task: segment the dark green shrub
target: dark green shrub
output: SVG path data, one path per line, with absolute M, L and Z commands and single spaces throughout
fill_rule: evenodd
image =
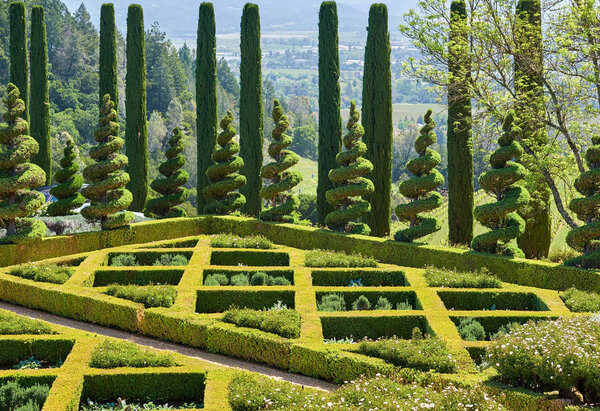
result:
M 30 334 L 34 335 L 41 334 L 56 334 L 48 324 L 38 320 L 34 320 L 26 317 L 18 316 L 8 312 L 0 311 L 0 335 L 25 335 Z
M 79 191 L 82 187 L 84 179 L 79 173 L 79 165 L 76 161 L 78 155 L 75 144 L 71 136 L 67 135 L 66 146 L 63 151 L 64 157 L 59 161 L 62 168 L 55 173 L 54 178 L 60 184 L 55 186 L 50 189 L 50 194 L 54 196 L 57 200 L 49 205 L 46 213 L 50 216 L 63 216 L 75 214 L 73 210 L 80 207 L 85 203 L 85 199 Z
M 208 276 L 207 276 L 205 280 L 204 281 L 204 285 L 207 286 L 223 286 L 228 285 L 229 281 L 229 280 L 226 275 L 222 274 L 212 274 Z M 236 285 L 234 284 L 233 283 L 233 276 L 232 278 L 232 285 Z
M 407 301 L 403 302 L 401 302 L 397 303 L 396 308 L 398 310 L 412 310 L 415 308 Z
M 600 295 L 596 293 L 582 291 L 575 288 L 571 288 L 559 294 L 561 298 L 564 301 L 566 306 L 573 312 L 586 312 L 593 313 L 600 312 Z
M 24 387 L 15 381 L 8 381 L 0 386 L 0 409 L 4 410 L 27 411 L 37 411 L 41 409 L 48 396 L 50 388 L 49 386 L 37 384 L 29 387 Z
M 113 256 L 110 261 L 110 266 L 138 266 L 137 259 L 136 261 L 136 256 L 133 254 L 118 254 L 120 255 Z
M 152 264 L 155 266 L 184 266 L 188 264 L 188 260 L 186 256 L 179 254 L 163 254 Z
M 343 296 L 338 294 L 328 294 L 322 296 L 320 303 L 317 303 L 317 307 L 318 311 L 325 311 L 329 312 L 340 311 L 346 311 L 346 304 Z
M 483 341 L 486 337 L 486 333 L 484 328 L 482 324 L 470 317 L 466 317 L 461 319 L 459 324 L 457 327 L 459 334 L 463 340 L 468 341 Z
M 128 342 L 107 339 L 99 345 L 92 352 L 89 365 L 93 368 L 111 369 L 121 367 L 133 367 L 137 368 L 154 367 L 168 367 L 177 366 L 176 362 L 171 354 L 164 354 L 158 353 L 142 348 L 138 345 Z
M 74 271 L 74 268 L 52 264 L 46 265 L 37 265 L 33 263 L 25 266 L 16 267 L 11 269 L 8 274 L 40 282 L 59 284 L 63 284 L 70 278 Z
M 273 279 L 270 281 L 270 285 L 277 286 L 290 286 L 291 284 L 291 282 L 287 279 L 284 277 L 280 277 L 270 277 Z
M 276 334 L 286 338 L 300 338 L 300 316 L 298 312 L 292 309 L 282 308 L 285 305 L 279 304 L 269 310 L 261 310 L 241 309 L 233 308 L 225 312 L 222 320 L 240 326 L 258 329 L 267 332 Z
M 250 285 L 248 275 L 242 274 L 238 274 L 232 276 L 230 281 L 232 286 L 246 286 Z
M 212 236 L 210 246 L 216 248 L 242 248 L 265 249 L 271 249 L 275 247 L 272 242 L 263 236 L 250 236 L 242 237 L 231 234 L 220 234 L 218 235 Z
M 387 298 L 383 297 L 380 297 L 377 301 L 374 309 L 377 310 L 390 310 L 392 309 L 392 305 Z
M 348 255 L 342 252 L 338 252 L 323 250 L 312 250 L 305 253 L 305 265 L 308 267 L 376 267 L 377 263 L 375 259 L 357 254 Z
M 109 295 L 144 304 L 145 308 L 156 307 L 164 307 L 168 308 L 172 306 L 177 295 L 176 288 L 170 285 L 162 286 L 155 286 L 151 285 L 147 286 L 125 285 L 112 285 L 114 286 L 109 286 L 106 292 Z
M 367 297 L 363 296 L 362 294 L 359 298 L 354 301 L 351 306 L 352 310 L 359 311 L 366 310 L 370 310 L 371 308 L 371 304 Z
M 494 276 L 490 274 L 488 270 L 484 268 L 478 271 L 470 272 L 455 271 L 433 267 L 428 267 L 424 274 L 429 286 L 434 287 L 465 288 L 500 288 L 501 284 L 500 280 Z
M 253 274 L 250 280 L 250 284 L 253 286 L 265 286 L 269 285 L 269 277 L 266 273 L 262 272 L 258 272 L 254 274 Z

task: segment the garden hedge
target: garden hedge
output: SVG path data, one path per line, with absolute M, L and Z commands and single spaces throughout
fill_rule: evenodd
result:
M 533 293 L 486 291 L 437 291 L 447 309 L 452 310 L 505 310 L 528 311 L 548 311 L 547 305 L 543 303 L 538 296 Z
M 264 290 L 246 289 L 242 290 L 221 289 L 217 290 L 197 290 L 196 312 L 201 313 L 213 313 L 224 312 L 234 305 L 238 308 L 248 308 L 260 310 L 269 308 L 281 301 L 289 308 L 294 308 L 294 291 Z
M 326 339 L 335 338 L 352 338 L 357 341 L 366 337 L 371 339 L 384 338 L 389 338 L 395 336 L 403 339 L 407 339 L 411 338 L 413 328 L 419 328 L 422 333 L 432 333 L 424 316 L 418 315 L 411 316 L 354 316 L 350 317 L 342 316 L 322 316 L 321 321 L 323 329 L 323 334 Z
M 113 284 L 126 285 L 132 284 L 139 285 L 149 285 L 162 284 L 177 285 L 183 276 L 184 270 L 176 269 L 162 269 L 164 268 L 155 269 L 141 268 L 143 269 L 129 268 L 125 267 L 120 269 L 105 269 L 96 271 L 94 274 L 93 287 L 101 287 Z
M 355 270 L 347 269 L 317 269 L 311 271 L 312 282 L 313 286 L 349 286 L 351 282 L 361 280 L 363 286 L 392 286 L 396 287 L 409 285 L 402 271 L 385 271 L 378 269 L 369 270 L 359 269 Z

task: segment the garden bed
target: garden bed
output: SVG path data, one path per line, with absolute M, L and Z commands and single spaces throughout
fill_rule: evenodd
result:
M 272 251 L 246 250 L 222 250 L 216 251 L 217 250 L 211 252 L 210 265 L 231 266 L 290 266 L 290 261 L 288 252 Z
M 118 269 L 102 269 L 95 272 L 93 286 L 96 287 L 101 287 L 113 284 L 126 285 L 139 285 L 162 284 L 177 285 L 181 280 L 184 270 L 178 269 L 154 269 L 144 268 L 140 269 L 132 268 L 122 268 Z
M 228 282 L 226 285 L 236 286 L 236 284 L 232 284 L 231 281 L 232 277 L 238 275 L 245 275 L 250 280 L 254 274 L 262 272 L 273 278 L 282 277 L 289 281 L 292 286 L 294 283 L 294 269 L 289 269 L 285 270 L 279 269 L 273 269 L 269 268 L 249 270 L 217 269 L 212 268 L 203 270 L 203 284 L 205 285 L 207 277 L 217 275 L 223 275 L 227 278 Z M 249 285 L 250 281 L 248 281 Z
M 248 308 L 258 310 L 268 309 L 281 302 L 289 308 L 294 308 L 294 301 L 295 291 L 253 290 L 197 290 L 196 313 L 221 313 L 233 307 L 242 308 Z
M 60 339 L 28 339 L 4 338 L 0 340 L 0 369 L 25 369 L 54 368 L 59 367 L 64 362 L 74 346 L 74 340 Z
M 531 311 L 548 311 L 548 307 L 538 296 L 533 293 L 513 292 L 479 291 L 438 291 L 439 296 L 448 310 L 491 310 L 489 311 L 502 310 Z
M 174 264 L 163 264 L 161 261 L 161 257 L 168 256 L 167 259 L 177 256 L 181 256 L 185 257 L 184 264 L 176 264 L 179 265 L 187 265 L 193 254 L 193 251 L 179 251 L 175 252 L 153 251 L 146 251 L 140 252 L 134 251 L 136 252 L 117 253 L 112 252 L 108 254 L 105 265 L 113 267 L 120 266 L 155 266 L 176 265 Z M 115 264 L 116 261 L 123 260 L 123 256 L 133 256 L 135 263 L 126 265 L 120 264 Z M 126 259 L 128 264 L 130 259 Z
M 370 270 L 364 269 L 351 270 L 347 269 L 318 269 L 311 272 L 313 286 L 333 286 L 337 287 L 356 286 L 374 287 L 381 286 L 394 286 L 398 287 L 405 286 L 410 286 L 403 271 L 386 271 L 375 269 Z
M 352 338 L 356 341 L 366 338 L 371 339 L 397 337 L 403 339 L 410 339 L 414 328 L 419 328 L 423 334 L 427 333 L 431 334 L 428 323 L 425 317 L 420 315 L 408 315 L 404 316 L 320 316 L 324 339 L 339 339 Z
M 388 310 L 404 309 L 402 310 L 411 309 L 416 310 L 422 308 L 414 291 L 367 291 L 363 290 L 359 287 L 353 287 L 347 290 L 321 291 L 316 291 L 317 307 L 318 311 L 324 311 L 319 306 L 324 296 L 335 294 L 343 297 L 346 309 L 333 311 L 346 311 L 357 310 L 356 303 L 359 298 L 363 296 L 369 301 L 370 307 L 365 309 L 373 310 L 384 309 L 376 307 L 379 300 L 384 298 L 391 306 Z M 400 308 L 399 305 L 404 307 Z

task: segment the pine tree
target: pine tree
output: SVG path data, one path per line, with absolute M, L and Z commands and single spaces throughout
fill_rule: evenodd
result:
M 67 135 L 66 146 L 63 152 L 64 155 L 60 162 L 62 169 L 55 173 L 54 178 L 59 184 L 51 188 L 50 194 L 57 198 L 57 201 L 48 205 L 47 214 L 51 216 L 62 216 L 74 214 L 73 210 L 82 206 L 86 200 L 79 192 L 83 184 L 83 177 L 78 173 L 79 169 L 79 164 L 75 161 L 77 157 L 76 147 L 71 136 Z
M 473 218 L 474 196 L 471 112 L 471 95 L 469 87 L 471 72 L 471 64 L 469 52 L 469 48 L 466 6 L 464 0 L 454 0 L 451 5 L 451 14 L 449 56 L 449 64 L 450 84 L 448 90 L 448 123 L 447 140 L 448 162 L 448 203 L 449 243 L 454 244 L 460 244 L 469 245 L 473 238 Z
M 99 127 L 94 134 L 94 138 L 98 145 L 90 149 L 89 156 L 96 162 L 84 168 L 83 175 L 89 185 L 82 190 L 82 194 L 91 201 L 91 205 L 82 209 L 81 214 L 86 219 L 100 222 L 104 230 L 119 228 L 130 223 L 133 218 L 133 214 L 126 211 L 133 199 L 132 193 L 125 188 L 130 179 L 129 174 L 123 170 L 128 164 L 128 157 L 119 153 L 124 144 L 123 139 L 118 136 L 119 126 L 115 106 L 108 93 L 103 97 L 103 104 L 100 110 L 100 118 Z
M 143 12 L 142 7 L 134 4 L 129 6 L 127 21 L 127 52 L 126 95 L 126 113 L 125 152 L 129 161 L 127 171 L 131 178 L 127 186 L 133 197 L 129 210 L 141 212 L 146 204 L 148 192 L 148 162 L 146 100 L 145 59 L 145 50 Z
M 196 86 L 196 93 L 197 157 L 197 206 L 198 214 L 202 213 L 211 200 L 204 197 L 203 190 L 210 184 L 210 180 L 207 176 L 207 170 L 214 165 L 212 158 L 212 152 L 217 140 L 217 84 L 216 51 L 216 31 L 214 11 L 212 3 L 201 3 L 199 11 L 197 45 Z
M 444 183 L 444 177 L 436 168 L 441 160 L 440 153 L 428 147 L 438 142 L 435 132 L 435 123 L 432 117 L 432 110 L 428 110 L 424 118 L 424 125 L 420 131 L 420 135 L 415 142 L 415 151 L 420 156 L 408 162 L 406 168 L 414 177 L 401 183 L 399 189 L 401 194 L 410 199 L 410 203 L 397 205 L 395 212 L 400 221 L 411 223 L 408 228 L 396 232 L 395 237 L 396 241 L 410 242 L 440 230 L 441 225 L 435 217 L 424 217 L 419 214 L 433 211 L 441 206 L 443 202 L 443 196 L 434 190 Z
M 271 180 L 270 184 L 263 187 L 260 192 L 260 196 L 267 201 L 269 207 L 260 213 L 259 218 L 264 221 L 295 222 L 297 218 L 292 215 L 299 207 L 300 203 L 298 196 L 289 192 L 302 181 L 301 173 L 288 170 L 299 162 L 299 156 L 287 148 L 292 144 L 292 137 L 284 133 L 289 126 L 289 120 L 283 113 L 279 100 L 274 100 L 272 115 L 275 127 L 272 133 L 272 141 L 268 148 L 268 153 L 275 161 L 262 167 L 260 175 L 263 179 Z
M 44 171 L 36 165 L 28 162 L 29 158 L 37 153 L 39 147 L 35 139 L 27 135 L 28 131 L 28 124 L 21 116 L 25 110 L 25 103 L 20 97 L 19 89 L 12 83 L 7 86 L 7 96 L 4 102 L 7 110 L 4 115 L 5 124 L 0 124 L 0 142 L 2 155 L 0 159 L 0 217 L 7 231 L 6 237 L 1 242 L 20 243 L 45 236 L 46 226 L 42 221 L 33 219 L 27 217 L 41 208 L 45 202 L 44 194 L 31 190 L 44 185 L 46 178 Z
M 118 65 L 117 56 L 117 41 L 114 6 L 108 3 L 102 5 L 101 9 L 100 28 L 100 39 L 99 43 L 100 47 L 99 62 L 99 91 L 100 107 L 102 104 L 103 95 L 109 94 L 112 100 L 116 105 L 115 109 L 118 114 L 118 104 L 119 100 L 118 91 L 118 76 L 117 69 Z
M 495 203 L 481 205 L 476 207 L 474 211 L 475 218 L 484 226 L 492 230 L 474 238 L 471 247 L 476 251 L 519 257 L 524 257 L 523 253 L 512 240 L 523 234 L 525 227 L 525 222 L 516 211 L 528 204 L 531 196 L 525 187 L 514 184 L 527 177 L 527 170 L 518 161 L 523 153 L 523 149 L 517 140 L 522 131 L 518 125 L 518 120 L 515 120 L 515 112 L 510 110 L 503 122 L 503 134 L 498 140 L 499 147 L 490 157 L 492 169 L 482 174 L 479 178 L 479 183 L 482 188 L 496 199 Z
M 10 82 L 16 86 L 20 92 L 20 97 L 25 104 L 25 108 L 21 116 L 29 126 L 29 81 L 28 77 L 29 69 L 26 27 L 26 10 L 24 1 L 15 1 L 10 3 L 9 15 L 10 21 Z
M 49 95 L 48 68 L 48 57 L 46 37 L 46 28 L 44 14 L 44 10 L 42 6 L 33 6 L 32 11 L 31 36 L 31 103 L 30 107 L 31 121 L 30 127 L 31 131 L 31 136 L 39 143 L 39 151 L 37 155 L 32 158 L 32 162 L 36 164 L 42 168 L 46 174 L 46 185 L 51 185 L 52 165 L 50 136 Z
M 190 194 L 188 189 L 182 186 L 189 181 L 189 175 L 187 171 L 181 169 L 186 163 L 185 157 L 181 154 L 185 148 L 182 139 L 182 134 L 179 128 L 173 129 L 173 135 L 168 142 L 169 146 L 165 153 L 167 160 L 159 166 L 159 172 L 165 177 L 155 179 L 151 184 L 151 188 L 160 194 L 160 197 L 149 200 L 146 206 L 147 210 L 155 217 L 160 218 L 166 218 L 187 217 L 186 211 L 178 206 L 184 203 L 188 198 Z
M 337 7 L 335 1 L 326 1 L 321 4 L 319 15 L 319 119 L 318 170 L 317 203 L 318 223 L 325 226 L 327 216 L 335 209 L 326 198 L 326 192 L 334 188 L 334 184 L 329 177 L 329 172 L 337 167 L 336 157 L 341 150 L 342 140 L 342 122 L 340 112 L 339 58 L 338 37 L 338 24 Z
M 246 183 L 246 178 L 237 172 L 245 165 L 243 159 L 238 155 L 241 146 L 232 139 L 236 136 L 236 131 L 232 124 L 234 120 L 233 113 L 229 110 L 226 116 L 221 120 L 220 124 L 222 131 L 218 136 L 217 140 L 219 147 L 215 148 L 212 158 L 216 164 L 210 167 L 206 172 L 211 184 L 204 188 L 202 193 L 205 198 L 212 200 L 205 208 L 204 212 L 208 214 L 229 214 L 234 212 L 241 208 L 245 203 L 246 199 L 243 195 L 236 191 Z
M 363 140 L 367 146 L 366 158 L 375 166 L 371 178 L 375 188 L 374 193 L 364 198 L 371 203 L 371 212 L 362 219 L 371 227 L 371 236 L 385 237 L 390 234 L 391 212 L 392 152 L 393 138 L 390 54 L 391 50 L 390 46 L 388 28 L 388 13 L 386 4 L 374 4 L 370 7 L 367 40 L 365 51 L 365 64 L 363 80 L 363 99 L 362 116 L 365 133 Z
M 366 195 L 373 194 L 374 186 L 370 180 L 364 177 L 373 171 L 373 164 L 363 157 L 367 151 L 367 146 L 360 140 L 364 134 L 364 128 L 359 122 L 360 116 L 353 99 L 350 109 L 350 118 L 347 125 L 348 132 L 343 139 L 346 150 L 336 155 L 336 161 L 339 167 L 330 171 L 328 175 L 335 187 L 326 193 L 327 200 L 335 210 L 326 216 L 326 226 L 333 230 L 339 230 L 347 233 L 369 235 L 371 230 L 367 224 L 355 222 L 371 210 L 370 203 L 362 198 Z
M 261 63 L 260 32 L 260 19 L 258 5 L 249 3 L 244 6 L 241 23 L 241 35 L 240 92 L 240 155 L 244 160 L 244 166 L 240 172 L 247 180 L 247 184 L 239 190 L 246 198 L 245 213 L 254 216 L 258 216 L 262 208 L 262 202 L 260 194 L 262 183 L 260 173 L 263 162 L 263 138 L 262 84 Z

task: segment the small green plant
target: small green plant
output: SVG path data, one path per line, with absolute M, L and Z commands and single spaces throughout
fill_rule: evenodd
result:
M 279 301 L 270 308 L 269 307 L 269 311 L 274 311 L 288 309 L 287 305 L 282 302 L 284 301 L 278 300 Z
M 495 276 L 491 275 L 487 269 L 483 267 L 480 271 L 470 272 L 463 272 L 437 268 L 433 267 L 428 267 L 425 272 L 425 277 L 429 286 L 434 287 L 465 288 L 501 288 L 501 282 Z
M 411 339 L 414 340 L 422 340 L 423 338 L 423 334 L 420 328 L 416 327 L 414 327 L 411 333 Z
M 318 311 L 332 312 L 339 311 L 346 311 L 346 304 L 343 296 L 338 294 L 326 294 L 321 297 L 321 302 L 317 303 L 317 307 Z
M 110 266 L 138 266 L 137 259 L 136 261 L 136 256 L 133 254 L 120 254 L 112 257 L 110 262 Z
M 390 310 L 392 309 L 392 305 L 387 298 L 383 297 L 380 297 L 377 301 L 374 309 L 377 310 Z
M 281 277 L 272 277 L 272 280 L 270 281 L 270 285 L 275 286 L 290 286 L 291 284 L 291 282 L 287 279 L 285 277 L 279 276 Z
M 403 302 L 401 302 L 397 303 L 396 308 L 398 310 L 413 310 L 413 306 L 407 301 Z
M 74 269 L 70 267 L 53 264 L 39 265 L 33 263 L 23 266 L 15 267 L 10 270 L 8 274 L 35 281 L 57 284 L 64 284 L 71 276 L 74 272 Z
M 232 286 L 246 286 L 250 285 L 250 283 L 248 275 L 244 274 L 237 274 L 232 276 L 230 282 Z
M 493 341 L 503 337 L 507 335 L 522 325 L 522 324 L 515 322 L 514 322 L 507 324 L 503 325 L 499 328 L 497 332 L 490 335 L 490 340 Z
M 584 312 L 595 313 L 600 312 L 600 294 L 582 291 L 575 288 L 571 288 L 559 294 L 561 298 L 564 301 L 566 306 L 573 312 Z
M 137 368 L 154 367 L 170 367 L 178 365 L 171 354 L 156 353 L 129 342 L 106 339 L 93 350 L 90 361 L 90 368 L 111 369 L 121 367 L 133 367 Z
M 3 383 L 0 387 L 0 410 L 31 411 L 39 411 L 44 404 L 49 393 L 50 387 L 47 385 L 36 384 L 29 387 L 21 386 L 17 381 L 10 381 Z
M 233 307 L 224 313 L 223 321 L 235 324 L 239 326 L 259 329 L 263 331 L 276 334 L 286 338 L 299 338 L 300 334 L 300 315 L 296 310 L 290 309 L 280 302 L 268 310 L 237 309 Z
M 353 344 L 355 343 L 354 339 L 350 337 L 348 337 L 338 338 L 334 337 L 330 339 L 324 339 L 324 343 L 327 344 Z
M 351 304 L 352 310 L 359 311 L 370 310 L 371 308 L 371 303 L 368 298 L 363 295 L 362 295 Z
M 483 341 L 486 337 L 486 333 L 484 327 L 477 321 L 471 317 L 466 317 L 461 319 L 457 328 L 460 336 L 463 340 L 468 341 Z
M 168 308 L 172 306 L 177 295 L 175 287 L 168 285 L 157 286 L 153 285 L 144 286 L 130 285 L 113 285 L 108 287 L 106 294 L 117 297 L 144 304 L 145 308 L 156 307 L 164 307 Z
M 274 247 L 273 243 L 269 240 L 262 236 L 252 236 L 242 237 L 231 234 L 219 234 L 221 235 L 216 235 L 211 238 L 210 246 L 216 248 L 241 248 L 264 249 L 273 249 Z
M 205 287 L 206 286 L 224 286 L 228 285 L 229 281 L 228 277 L 226 275 L 222 274 L 212 274 L 207 276 L 204 282 Z M 232 283 L 233 281 L 233 276 L 232 278 Z
M 262 272 L 258 272 L 254 274 L 253 274 L 250 280 L 250 284 L 253 286 L 266 286 L 270 285 L 270 278 L 266 273 Z
M 56 334 L 49 325 L 41 321 L 19 316 L 6 311 L 0 311 L 0 335 L 23 335 Z
M 27 359 L 19 361 L 19 362 L 12 367 L 13 369 L 17 370 L 34 369 L 38 369 L 42 368 L 42 362 L 34 357 L 32 356 Z
M 188 264 L 188 260 L 186 256 L 181 254 L 163 254 L 152 264 L 155 266 L 185 266 Z
M 377 267 L 377 262 L 375 259 L 357 254 L 353 254 L 349 255 L 342 252 L 337 252 L 325 250 L 320 250 L 307 251 L 305 255 L 305 265 L 308 267 Z

